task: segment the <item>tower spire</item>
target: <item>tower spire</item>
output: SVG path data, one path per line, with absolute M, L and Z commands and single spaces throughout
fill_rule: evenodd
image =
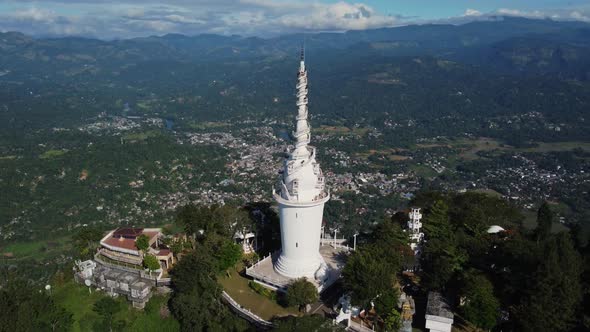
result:
M 307 95 L 308 91 L 307 75 L 307 71 L 305 67 L 305 58 L 304 47 L 301 48 L 300 66 L 298 74 L 297 93 L 297 100 L 296 104 L 298 107 L 298 113 L 296 119 L 296 129 L 293 135 L 296 141 L 294 150 L 292 156 L 294 159 L 307 158 L 309 155 L 309 151 L 307 147 L 310 141 L 310 127 L 307 119 L 308 113 L 308 99 Z
M 329 200 L 330 196 L 325 187 L 325 178 L 319 164 L 316 160 L 316 149 L 309 145 L 310 139 L 310 127 L 308 121 L 307 95 L 308 91 L 304 49 L 302 48 L 298 74 L 297 91 L 297 100 L 298 112 L 296 118 L 296 126 L 293 136 L 295 140 L 295 147 L 291 149 L 288 158 L 286 158 L 275 189 L 273 195 L 279 206 L 282 250 L 280 256 L 273 264 L 275 270 L 280 274 L 289 278 L 295 278 L 306 277 L 315 280 L 319 284 L 324 284 L 327 276 L 327 266 L 319 251 L 324 204 Z

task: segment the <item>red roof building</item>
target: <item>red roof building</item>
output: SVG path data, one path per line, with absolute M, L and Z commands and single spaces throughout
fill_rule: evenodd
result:
M 173 255 L 169 249 L 160 245 L 159 239 L 162 235 L 161 228 L 133 228 L 123 227 L 110 231 L 100 242 L 101 247 L 97 253 L 113 261 L 126 264 L 143 265 L 143 258 L 144 254 L 148 254 L 156 256 L 160 262 L 161 267 L 166 270 L 174 263 L 174 259 Z M 137 247 L 136 242 L 137 238 L 142 235 L 148 236 L 149 247 L 146 253 L 141 252 Z

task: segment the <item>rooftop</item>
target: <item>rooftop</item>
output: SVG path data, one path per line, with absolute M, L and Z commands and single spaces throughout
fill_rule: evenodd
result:
M 136 238 L 141 235 L 146 235 L 149 239 L 149 243 L 153 242 L 154 238 L 156 238 L 160 232 L 160 230 L 155 228 L 151 229 L 135 228 L 120 228 L 108 233 L 101 241 L 101 245 L 105 245 L 118 248 L 136 251 L 138 250 L 135 243 Z
M 426 315 L 436 316 L 441 317 L 447 318 L 453 320 L 454 316 L 450 306 L 446 300 L 440 293 L 436 292 L 429 292 L 427 306 L 426 311 Z
M 135 239 L 137 237 L 142 234 L 143 230 L 143 228 L 117 228 L 113 233 L 112 237 L 118 238 L 122 237 Z

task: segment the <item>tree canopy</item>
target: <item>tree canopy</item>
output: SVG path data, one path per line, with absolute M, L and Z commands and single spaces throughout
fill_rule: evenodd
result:
M 576 318 L 583 292 L 581 283 L 582 263 L 579 253 L 574 249 L 573 244 L 568 234 L 561 233 L 544 242 L 542 252 L 543 258 L 532 278 L 529 285 L 525 290 L 525 296 L 522 302 L 514 311 L 519 329 L 526 332 L 533 331 L 567 331 L 577 323 Z
M 145 255 L 143 259 L 143 263 L 144 267 L 150 270 L 150 271 L 154 271 L 160 269 L 160 264 L 157 258 L 153 255 Z
M 103 234 L 99 229 L 91 227 L 83 227 L 72 237 L 74 245 L 82 259 L 90 259 L 94 253 L 99 244 L 100 239 L 102 238 Z
M 72 313 L 57 305 L 52 298 L 43 291 L 31 284 L 20 279 L 16 279 L 10 278 L 6 286 L 0 289 L 0 330 L 5 331 L 65 331 L 69 330 L 73 322 Z
M 471 270 L 466 272 L 462 279 L 463 285 L 461 292 L 465 304 L 462 306 L 461 311 L 466 319 L 478 327 L 487 330 L 492 329 L 497 323 L 499 318 L 500 308 L 499 300 L 495 297 L 493 285 L 485 275 L 479 271 Z
M 278 332 L 297 332 L 301 331 L 316 332 L 343 332 L 344 330 L 342 327 L 333 325 L 332 321 L 319 315 L 306 315 L 301 317 L 288 316 L 288 317 L 279 319 L 272 321 L 278 326 L 272 330 Z
M 149 247 L 149 238 L 146 234 L 142 234 L 137 237 L 135 242 L 138 249 L 142 251 L 142 252 L 146 252 Z
M 113 331 L 113 326 L 115 314 L 122 310 L 121 302 L 120 302 L 109 297 L 103 297 L 97 301 L 94 305 L 93 310 L 101 316 L 103 320 L 100 328 L 107 331 Z
M 319 298 L 317 290 L 315 286 L 305 278 L 300 278 L 291 283 L 287 289 L 286 296 L 287 303 L 291 306 L 299 306 L 300 309 L 304 307 L 309 304 L 316 302 Z
M 554 220 L 554 216 L 552 210 L 547 202 L 543 202 L 538 210 L 537 217 L 537 226 L 535 231 L 537 239 L 537 241 L 544 240 L 548 237 L 551 232 L 552 225 Z

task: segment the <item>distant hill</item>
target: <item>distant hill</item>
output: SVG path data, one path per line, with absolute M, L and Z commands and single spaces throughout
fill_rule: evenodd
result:
M 474 22 L 461 25 L 431 24 L 338 33 L 295 34 L 266 39 L 251 37 L 209 35 L 188 36 L 177 34 L 110 41 L 82 38 L 33 38 L 17 32 L 0 33 L 0 121 L 0 127 L 16 129 L 60 124 L 66 119 L 73 121 L 104 111 L 115 113 L 123 109 L 115 101 L 134 103 L 149 100 L 157 105 L 158 111 L 169 117 L 188 115 L 205 119 L 234 116 L 238 114 L 280 114 L 291 107 L 292 81 L 284 78 L 293 74 L 299 49 L 304 39 L 312 78 L 310 93 L 314 114 L 353 125 L 359 117 L 377 124 L 385 116 L 404 121 L 411 118 L 426 121 L 447 117 L 462 118 L 471 126 L 486 127 L 474 117 L 494 117 L 537 112 L 550 116 L 556 122 L 575 121 L 577 130 L 566 131 L 573 137 L 587 135 L 578 126 L 590 104 L 590 24 L 578 22 L 561 22 L 497 16 L 494 20 Z M 454 120 L 445 126 L 432 125 L 444 135 L 460 130 L 465 126 Z
M 68 64 L 94 64 L 103 62 L 120 63 L 162 59 L 191 61 L 229 59 L 246 59 L 254 57 L 275 57 L 295 54 L 304 39 L 310 55 L 322 54 L 329 50 L 346 50 L 359 55 L 376 54 L 392 56 L 419 55 L 430 55 L 468 60 L 473 56 L 478 59 L 485 55 L 499 55 L 508 60 L 512 51 L 519 58 L 524 49 L 513 47 L 517 45 L 541 45 L 547 42 L 547 48 L 572 47 L 567 51 L 575 54 L 563 58 L 566 62 L 590 46 L 588 35 L 590 24 L 578 22 L 564 22 L 508 17 L 498 17 L 490 21 L 481 21 L 458 25 L 427 24 L 340 33 L 297 34 L 268 39 L 251 37 L 208 35 L 188 36 L 173 34 L 124 40 L 106 41 L 82 38 L 35 39 L 16 32 L 0 33 L 0 61 L 6 66 L 38 62 L 61 66 Z M 532 66 L 520 66 L 515 62 L 519 69 L 537 69 Z

